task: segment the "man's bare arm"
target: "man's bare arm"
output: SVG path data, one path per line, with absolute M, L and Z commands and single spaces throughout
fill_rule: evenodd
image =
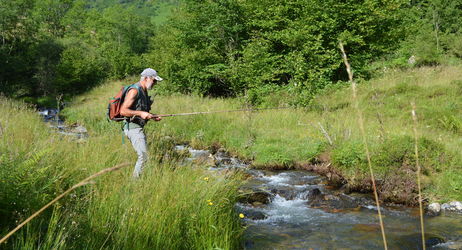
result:
M 132 89 L 126 94 L 124 102 L 122 104 L 120 112 L 121 115 L 127 117 L 139 116 L 143 119 L 151 119 L 155 117 L 155 116 L 147 112 L 143 111 L 138 111 L 130 109 L 131 105 L 132 106 L 136 99 L 137 94 L 137 90 L 136 89 Z

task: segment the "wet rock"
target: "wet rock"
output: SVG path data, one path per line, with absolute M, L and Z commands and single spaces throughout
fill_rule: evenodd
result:
M 267 219 L 267 214 L 266 216 L 263 212 L 257 211 L 246 211 L 245 214 L 246 218 L 253 220 L 262 220 Z
M 260 207 L 264 206 L 264 204 L 260 202 L 256 201 L 258 202 L 254 202 L 253 201 L 252 206 L 256 207 Z
M 247 239 L 244 243 L 244 249 L 251 249 L 255 247 L 255 245 L 254 241 L 248 240 Z
M 420 247 L 416 248 L 416 246 L 421 246 L 422 244 L 422 237 L 420 233 L 413 233 L 415 234 L 406 235 L 402 236 L 402 239 L 398 239 L 398 241 L 402 243 L 401 244 L 402 249 L 422 249 Z M 442 237 L 438 235 L 431 234 L 425 233 L 424 238 L 425 236 L 425 244 L 427 248 L 431 248 L 435 246 L 443 243 L 447 241 Z
M 307 198 L 312 201 L 319 200 L 321 199 L 322 200 L 324 196 L 321 191 L 317 188 L 316 188 L 312 190 L 311 190 Z
M 345 193 L 346 194 L 350 194 L 351 192 L 350 186 L 347 184 L 344 185 L 339 188 L 339 192 Z
M 219 158 L 218 157 L 217 162 L 219 165 L 225 165 L 223 166 L 230 165 L 232 164 L 232 162 L 231 158 Z
M 205 150 L 199 150 L 189 149 L 189 152 L 194 163 L 199 165 L 212 166 L 216 166 L 215 158 L 213 156 L 209 151 Z
M 40 108 L 38 111 L 38 113 L 42 116 L 44 121 L 47 122 L 62 122 L 62 119 L 61 121 L 58 115 L 59 111 L 59 110 L 54 108 Z
M 305 185 L 303 186 L 312 185 L 318 185 L 324 182 L 323 178 L 319 176 L 295 176 L 293 181 L 292 179 L 290 183 L 290 184 L 295 185 Z
M 78 125 L 72 129 L 72 132 L 79 133 L 87 133 L 87 129 L 84 127 L 80 125 Z
M 277 195 L 278 195 L 286 199 L 287 200 L 291 200 L 295 199 L 300 192 L 294 188 L 289 186 L 290 187 L 284 188 L 275 188 L 271 189 L 271 193 Z
M 272 198 L 272 197 L 271 193 L 265 191 L 259 190 L 242 190 L 239 192 L 243 193 L 241 199 L 240 197 L 239 202 L 243 203 L 252 204 L 256 202 L 258 202 L 262 204 L 267 204 L 271 202 Z
M 442 238 L 437 236 L 431 236 L 425 239 L 425 243 L 427 247 L 432 247 L 445 242 L 446 241 Z
M 429 204 L 426 210 L 426 214 L 430 216 L 436 216 L 440 214 L 441 212 L 441 205 L 438 203 L 433 203 Z
M 454 201 L 449 203 L 444 203 L 441 207 L 442 210 L 449 211 L 457 212 L 462 213 L 462 203 L 458 201 Z
M 446 242 L 444 246 L 449 249 L 462 249 L 462 242 Z
M 337 195 L 327 194 L 323 194 L 318 188 L 314 188 L 307 196 L 308 200 L 308 205 L 312 207 L 321 207 L 331 209 L 353 209 L 362 206 L 370 205 L 372 203 L 369 199 L 363 198 L 356 198 L 343 194 Z

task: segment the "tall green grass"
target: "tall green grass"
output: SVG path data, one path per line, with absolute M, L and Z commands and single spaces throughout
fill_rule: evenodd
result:
M 375 170 L 379 173 L 378 181 L 394 176 L 397 171 L 403 172 L 408 168 L 412 172 L 413 156 L 411 102 L 415 100 L 419 119 L 418 128 L 421 137 L 420 141 L 421 161 L 424 165 L 424 191 L 427 199 L 444 201 L 452 199 L 462 200 L 462 142 L 461 138 L 462 106 L 462 71 L 460 66 L 443 66 L 441 67 L 426 67 L 403 71 L 397 70 L 390 70 L 382 76 L 367 82 L 361 81 L 358 87 L 358 96 L 360 105 L 364 113 L 366 136 L 371 145 Z M 190 143 L 197 147 L 223 146 L 239 155 L 253 160 L 254 164 L 259 166 L 272 165 L 282 165 L 291 166 L 295 162 L 317 162 L 319 154 L 326 151 L 335 167 L 342 173 L 349 183 L 355 183 L 365 178 L 365 159 L 361 150 L 361 141 L 351 101 L 351 94 L 347 84 L 338 84 L 315 97 L 307 109 L 279 110 L 255 112 L 228 113 L 164 118 L 161 122 L 148 124 L 147 131 L 175 137 L 176 142 L 182 141 Z M 93 128 L 94 133 L 119 127 L 104 122 L 105 101 L 116 92 L 122 82 L 110 82 L 83 96 L 76 98 L 74 106 L 66 111 L 69 120 L 86 124 Z M 155 97 L 153 113 L 172 113 L 234 109 L 246 107 L 246 99 L 222 99 L 176 95 Z M 282 95 L 278 92 L 276 97 L 286 96 L 286 100 L 278 100 L 279 103 L 291 103 L 290 95 Z M 334 144 L 329 144 L 319 125 L 325 129 Z M 133 79 L 129 79 L 123 84 L 127 84 Z M 160 84 L 168 84 L 167 80 Z
M 242 228 L 233 207 L 237 197 L 237 188 L 240 183 L 240 176 L 231 174 L 226 175 L 214 174 L 198 166 L 179 166 L 178 155 L 173 150 L 174 145 L 171 140 L 157 133 L 149 132 L 151 159 L 142 178 L 138 182 L 131 179 L 132 167 L 98 178 L 94 184 L 81 187 L 54 205 L 53 209 L 47 210 L 10 238 L 4 247 L 16 249 L 98 249 L 102 248 L 119 249 L 198 249 L 211 248 L 234 249 L 239 247 Z M 88 120 L 90 136 L 87 140 L 82 141 L 55 133 L 43 123 L 36 112 L 24 104 L 0 97 L 0 108 L 2 132 L 0 146 L 1 153 L 0 162 L 0 231 L 3 235 L 34 212 L 75 183 L 100 170 L 127 161 L 135 163 L 136 156 L 129 143 L 121 144 L 120 128 L 109 125 Z M 213 205 L 208 205 L 210 199 Z

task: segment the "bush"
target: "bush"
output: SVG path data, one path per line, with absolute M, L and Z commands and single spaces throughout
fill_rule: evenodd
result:
M 68 47 L 68 48 L 63 51 L 59 65 L 57 67 L 57 80 L 56 78 L 58 88 L 57 93 L 81 93 L 88 90 L 91 87 L 97 82 L 101 81 L 103 78 L 108 76 L 107 70 L 97 53 L 90 48 L 78 45 Z
M 386 173 L 394 173 L 395 170 L 402 168 L 409 168 L 416 171 L 415 144 L 415 139 L 410 136 L 391 136 L 375 148 L 372 155 L 372 161 L 374 166 Z M 448 164 L 451 158 L 446 152 L 443 145 L 432 140 L 422 137 L 417 142 L 419 153 L 419 161 L 423 173 L 427 175 L 436 172 L 440 172 L 444 166 Z
M 393 174 L 397 170 L 403 168 L 411 169 L 416 172 L 415 149 L 415 141 L 413 137 L 409 136 L 392 136 L 383 140 L 383 143 L 371 143 L 370 149 L 371 155 L 371 161 L 373 168 L 381 174 Z M 423 173 L 429 175 L 435 172 L 440 172 L 444 167 L 450 163 L 453 157 L 446 152 L 443 145 L 427 138 L 419 138 L 418 142 L 419 152 L 419 160 Z M 363 143 L 356 141 L 346 141 L 333 149 L 332 154 L 332 162 L 341 169 L 349 170 L 358 168 L 367 169 L 367 160 Z
M 263 86 L 251 88 L 246 92 L 245 99 L 248 103 L 254 106 L 258 106 L 263 108 L 268 107 L 276 107 L 283 106 L 290 102 L 292 98 L 290 95 L 287 87 L 283 87 L 276 85 L 261 85 Z
M 332 152 L 332 162 L 341 169 L 348 170 L 359 168 L 363 168 L 367 167 L 367 160 L 364 148 L 364 144 L 358 141 L 350 140 L 352 141 L 345 141 L 341 144 L 335 147 Z

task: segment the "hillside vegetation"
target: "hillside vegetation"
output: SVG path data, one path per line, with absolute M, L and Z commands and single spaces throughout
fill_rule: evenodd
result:
M 415 204 L 416 185 L 413 124 L 411 113 L 411 102 L 415 102 L 418 119 L 417 129 L 419 136 L 418 143 L 423 171 L 426 198 L 430 200 L 441 200 L 462 199 L 461 183 L 462 157 L 460 153 L 462 148 L 462 98 L 462 73 L 460 65 L 443 67 L 426 67 L 410 70 L 390 70 L 376 79 L 361 82 L 359 86 L 359 102 L 364 115 L 368 143 L 371 149 L 373 165 L 381 186 L 381 198 L 386 201 Z M 370 191 L 369 177 L 364 150 L 358 127 L 358 117 L 352 103 L 351 89 L 345 84 L 328 89 L 315 97 L 311 105 L 305 109 L 271 110 L 256 112 L 225 113 L 167 118 L 158 123 L 150 123 L 146 130 L 151 132 L 174 137 L 177 142 L 188 142 L 196 147 L 209 148 L 223 147 L 243 157 L 253 160 L 253 164 L 258 167 L 277 167 L 290 168 L 298 165 L 332 163 L 330 171 L 343 177 L 339 184 L 346 184 L 351 190 Z M 120 125 L 106 122 L 104 116 L 105 101 L 123 84 L 136 79 L 131 79 L 124 82 L 111 82 L 95 89 L 91 92 L 75 99 L 74 104 L 65 111 L 69 121 L 83 123 L 91 129 L 91 133 L 96 135 Z M 237 109 L 249 106 L 246 99 L 201 98 L 193 96 L 174 95 L 156 97 L 153 109 L 156 114 Z M 291 96 L 278 93 L 263 96 L 269 106 L 283 105 L 291 100 Z
M 460 62 L 462 45 L 462 0 L 445 1 L 441 0 L 416 1 L 398 0 L 383 1 L 287 0 L 254 0 L 250 1 L 230 0 L 196 1 L 159 0 L 155 1 L 139 0 L 108 1 L 103 0 L 1 0 L 0 43 L 0 91 L 6 95 L 41 105 L 49 105 L 61 94 L 67 101 L 108 79 L 122 79 L 148 67 L 156 69 L 169 83 L 161 92 L 223 97 L 251 96 L 250 101 L 259 105 L 261 93 L 282 89 L 293 97 L 290 105 L 302 107 L 309 106 L 311 99 L 325 88 L 347 79 L 338 47 L 339 41 L 343 42 L 357 75 L 367 79 L 373 77 L 382 66 L 402 68 Z

